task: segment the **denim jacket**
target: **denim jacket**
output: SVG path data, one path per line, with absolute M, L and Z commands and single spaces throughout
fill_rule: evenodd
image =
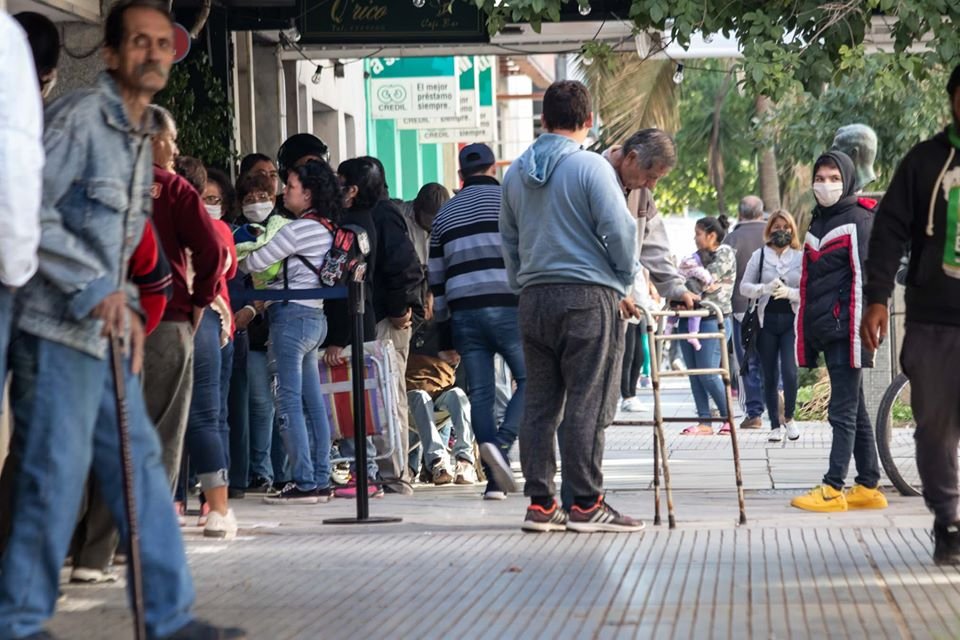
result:
M 152 165 L 151 131 L 130 123 L 116 83 L 108 73 L 101 73 L 94 87 L 69 93 L 49 106 L 45 119 L 44 147 L 46 155 L 40 222 L 42 227 L 38 273 L 17 295 L 19 329 L 99 358 L 106 357 L 107 342 L 100 334 L 103 323 L 90 317 L 91 312 L 108 294 L 123 289 L 131 306 L 138 307 L 137 289 L 127 282 L 128 264 L 142 236 L 144 224 L 151 211 Z

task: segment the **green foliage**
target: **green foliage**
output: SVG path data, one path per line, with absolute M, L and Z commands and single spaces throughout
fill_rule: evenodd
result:
M 196 157 L 209 166 L 228 167 L 236 160 L 235 153 L 229 144 L 232 137 L 232 111 L 227 98 L 226 91 L 219 79 L 215 76 L 205 53 L 200 53 L 174 66 L 171 71 L 166 88 L 156 96 L 155 102 L 167 108 L 178 124 L 178 146 L 182 154 Z
M 856 123 L 868 124 L 877 132 L 879 145 L 875 168 L 879 179 L 867 189 L 884 190 L 900 160 L 913 145 L 932 134 L 949 121 L 949 107 L 945 89 L 948 72 L 941 66 L 925 71 L 922 76 L 911 75 L 904 67 L 912 64 L 911 59 L 891 54 L 879 54 L 864 57 L 862 51 L 848 51 L 845 61 L 848 70 L 845 79 L 828 84 L 817 97 L 807 92 L 798 92 L 782 98 L 769 115 L 771 128 L 776 132 L 778 158 L 781 168 L 788 172 L 798 165 L 809 165 L 830 146 L 836 131 L 840 126 Z
M 681 86 L 680 109 L 681 126 L 676 136 L 678 151 L 678 166 L 658 184 L 656 194 L 659 210 L 673 214 L 687 208 L 712 214 L 734 210 L 740 198 L 756 190 L 755 148 L 752 135 L 753 100 L 740 94 L 731 83 L 724 84 L 725 72 L 730 62 L 722 60 L 704 60 L 696 62 L 696 68 L 688 70 Z M 722 158 L 723 202 L 718 202 L 718 191 L 710 176 L 710 143 L 718 94 L 720 111 L 718 143 Z
M 915 426 L 915 421 L 913 411 L 911 405 L 898 399 L 894 403 L 891 410 L 893 425 L 897 427 Z
M 818 368 L 811 369 L 801 368 L 798 371 L 798 385 L 801 387 L 811 387 L 825 377 L 826 373 L 823 357 L 821 354 L 818 359 Z
M 815 94 L 825 82 L 850 70 L 849 52 L 858 50 L 872 24 L 874 14 L 881 12 L 893 27 L 894 47 L 904 71 L 920 81 L 936 64 L 953 65 L 960 51 L 960 2 L 952 0 L 747 0 L 740 2 L 725 0 L 631 0 L 627 17 L 638 30 L 654 30 L 664 32 L 668 39 L 686 47 L 693 32 L 721 33 L 735 37 L 743 46 L 745 83 L 754 95 L 766 95 L 776 100 L 794 90 L 798 83 Z M 589 4 L 589 0 L 512 0 L 508 3 L 495 0 L 461 0 L 473 2 L 488 15 L 488 28 L 491 34 L 499 33 L 507 23 L 527 22 L 539 29 L 543 21 L 560 21 L 562 5 L 577 3 L 581 5 Z M 929 36 L 936 45 L 928 51 L 908 53 L 908 49 Z

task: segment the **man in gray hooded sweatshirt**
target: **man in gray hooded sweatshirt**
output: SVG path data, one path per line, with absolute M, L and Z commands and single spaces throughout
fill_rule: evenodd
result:
M 612 165 L 601 156 L 581 148 L 592 124 L 591 101 L 587 88 L 579 82 L 563 81 L 552 84 L 544 95 L 542 121 L 545 132 L 513 165 L 504 178 L 500 222 L 504 258 L 510 285 L 520 294 L 519 319 L 528 375 L 525 413 L 519 431 L 521 463 L 526 482 L 525 493 L 531 500 L 522 529 L 532 531 L 639 531 L 644 523 L 620 514 L 604 502 L 602 464 L 605 428 L 615 417 L 624 344 L 623 315 L 639 313 L 625 297 L 637 268 L 637 225 L 629 211 Z M 569 515 L 555 503 L 555 436 L 559 437 L 563 484 L 574 500 Z

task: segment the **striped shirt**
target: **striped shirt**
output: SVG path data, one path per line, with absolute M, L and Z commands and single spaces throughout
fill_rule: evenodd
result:
M 281 228 L 269 242 L 249 255 L 244 262 L 243 267 L 247 272 L 258 273 L 287 258 L 287 284 L 289 289 L 306 289 L 317 288 L 321 286 L 318 275 L 295 256 L 303 256 L 319 270 L 326 254 L 332 246 L 332 236 L 325 226 L 316 220 L 302 218 L 291 222 Z M 277 277 L 266 286 L 271 290 L 284 290 L 284 276 L 282 267 Z M 323 300 L 297 300 L 292 302 L 316 308 L 323 308 Z
M 517 298 L 509 286 L 503 257 L 499 221 L 502 194 L 500 184 L 492 177 L 474 176 L 466 179 L 464 188 L 441 208 L 434 222 L 430 242 L 429 269 L 429 281 L 434 297 L 434 312 L 438 321 L 447 320 L 451 311 L 480 308 L 517 306 Z

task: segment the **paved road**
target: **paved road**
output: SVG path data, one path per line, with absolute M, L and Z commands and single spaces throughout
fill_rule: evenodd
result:
M 240 539 L 227 543 L 204 540 L 193 526 L 184 530 L 199 597 L 199 614 L 219 622 L 245 625 L 253 637 L 269 640 L 367 638 L 746 638 L 960 638 L 960 571 L 935 568 L 930 561 L 929 518 L 920 499 L 891 495 L 889 510 L 826 515 L 802 513 L 787 506 L 790 495 L 819 482 L 829 445 L 829 428 L 810 424 L 800 442 L 783 445 L 766 443 L 766 433 L 748 432 L 741 438 L 749 524 L 739 528 L 728 438 L 684 438 L 672 426 L 670 440 L 679 528 L 653 527 L 633 535 L 523 534 L 519 529 L 525 503 L 518 495 L 503 502 L 481 502 L 478 487 L 423 487 L 412 497 L 391 496 L 372 502 L 372 515 L 402 515 L 402 524 L 355 527 L 322 525 L 322 518 L 353 513 L 353 504 L 342 500 L 319 506 L 273 507 L 248 499 L 235 503 L 242 529 Z M 616 426 L 608 433 L 606 470 L 611 504 L 645 519 L 652 515 L 649 429 Z M 104 587 L 70 587 L 51 628 L 65 638 L 129 638 L 122 584 Z M 675 390 L 678 413 L 690 400 Z

